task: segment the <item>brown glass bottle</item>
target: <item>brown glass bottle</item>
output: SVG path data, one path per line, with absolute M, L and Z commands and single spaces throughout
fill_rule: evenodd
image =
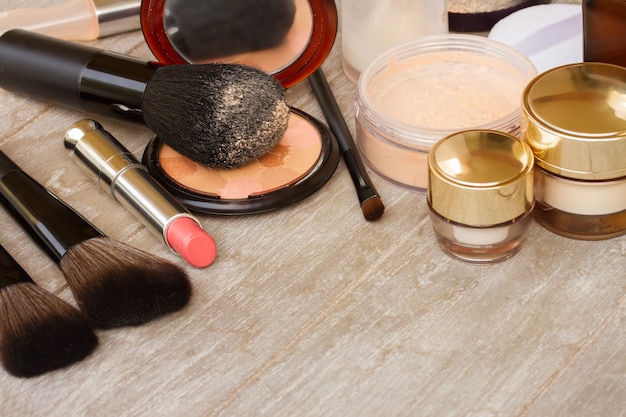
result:
M 584 0 L 583 4 L 584 60 L 588 62 L 602 62 L 626 66 L 626 0 Z

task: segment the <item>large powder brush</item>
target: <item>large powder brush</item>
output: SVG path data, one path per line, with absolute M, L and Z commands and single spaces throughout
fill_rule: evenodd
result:
M 107 237 L 87 220 L 18 167 L 7 155 L 0 151 L 0 201 L 47 254 L 58 263 L 79 307 L 97 328 L 107 328 L 140 325 L 166 314 L 181 310 L 190 300 L 192 289 L 189 279 L 184 270 L 175 264 L 162 258 Z
M 260 70 L 244 65 L 220 63 L 166 66 L 132 57 L 54 38 L 20 29 L 13 29 L 0 36 L 0 88 L 73 109 L 93 114 L 145 123 L 161 140 L 180 153 L 197 162 L 216 168 L 229 168 L 243 166 L 268 153 L 281 139 L 287 128 L 289 109 L 285 98 L 284 89 L 274 77 Z
M 0 362 L 7 372 L 18 377 L 33 377 L 71 365 L 89 356 L 97 346 L 98 340 L 89 323 L 77 309 L 36 284 L 21 266 L 11 256 L 4 247 L 0 246 Z

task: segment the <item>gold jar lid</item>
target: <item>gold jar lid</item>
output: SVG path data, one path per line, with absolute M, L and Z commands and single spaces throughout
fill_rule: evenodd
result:
M 460 224 L 478 227 L 492 226 L 510 221 L 529 211 L 534 203 L 532 170 L 534 161 L 531 149 L 519 139 L 506 133 L 490 130 L 468 130 L 449 135 L 436 143 L 430 151 L 428 160 L 429 172 L 428 201 L 431 208 L 445 218 Z
M 614 65 L 601 63 L 578 63 L 555 68 L 539 75 L 529 83 L 524 92 L 522 103 L 522 136 L 531 147 L 535 156 L 537 166 L 555 174 L 574 179 L 589 180 L 608 180 L 626 176 L 626 68 Z

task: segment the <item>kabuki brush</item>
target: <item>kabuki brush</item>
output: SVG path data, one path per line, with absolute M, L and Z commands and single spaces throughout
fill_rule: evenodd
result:
M 188 303 L 192 291 L 191 284 L 185 272 L 173 263 L 115 240 L 106 236 L 76 211 L 19 168 L 7 155 L 0 151 L 0 201 L 39 245 L 57 262 L 80 308 L 97 328 L 106 328 L 139 325 L 163 315 L 180 310 Z
M 4 247 L 0 246 L 0 361 L 7 372 L 16 377 L 33 377 L 54 370 L 68 366 L 85 358 L 97 347 L 98 340 L 89 323 L 77 309 L 36 284 L 32 279 Z
M 216 168 L 231 168 L 245 165 L 268 153 L 282 138 L 288 124 L 289 112 L 283 87 L 274 77 L 260 70 L 244 65 L 217 63 L 201 64 L 163 65 L 19 29 L 12 29 L 0 36 L 0 87 L 13 92 L 88 113 L 144 123 L 165 143 L 183 155 L 197 162 Z

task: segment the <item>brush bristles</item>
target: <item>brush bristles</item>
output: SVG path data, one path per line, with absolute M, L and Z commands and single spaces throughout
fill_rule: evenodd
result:
M 106 237 L 100 237 L 87 240 L 70 248 L 61 259 L 60 266 L 79 306 L 96 327 L 105 328 L 140 325 L 163 315 L 182 309 L 190 299 L 192 291 L 191 284 L 184 270 L 169 261 Z
M 162 141 L 183 155 L 199 163 L 216 168 L 235 168 L 251 163 L 271 151 L 282 138 L 288 126 L 289 110 L 281 84 L 273 76 L 251 67 L 232 64 L 197 64 L 166 66 L 160 67 L 150 79 L 143 96 L 143 117 L 146 124 Z
M 19 283 L 0 289 L 0 359 L 4 368 L 11 374 L 18 377 L 32 377 L 70 365 L 85 358 L 96 348 L 98 340 L 89 323 L 79 311 L 64 301 L 42 288 L 32 283 Z
M 368 221 L 374 221 L 379 219 L 382 217 L 385 208 L 381 198 L 377 195 L 372 196 L 361 203 L 361 207 L 364 217 Z

